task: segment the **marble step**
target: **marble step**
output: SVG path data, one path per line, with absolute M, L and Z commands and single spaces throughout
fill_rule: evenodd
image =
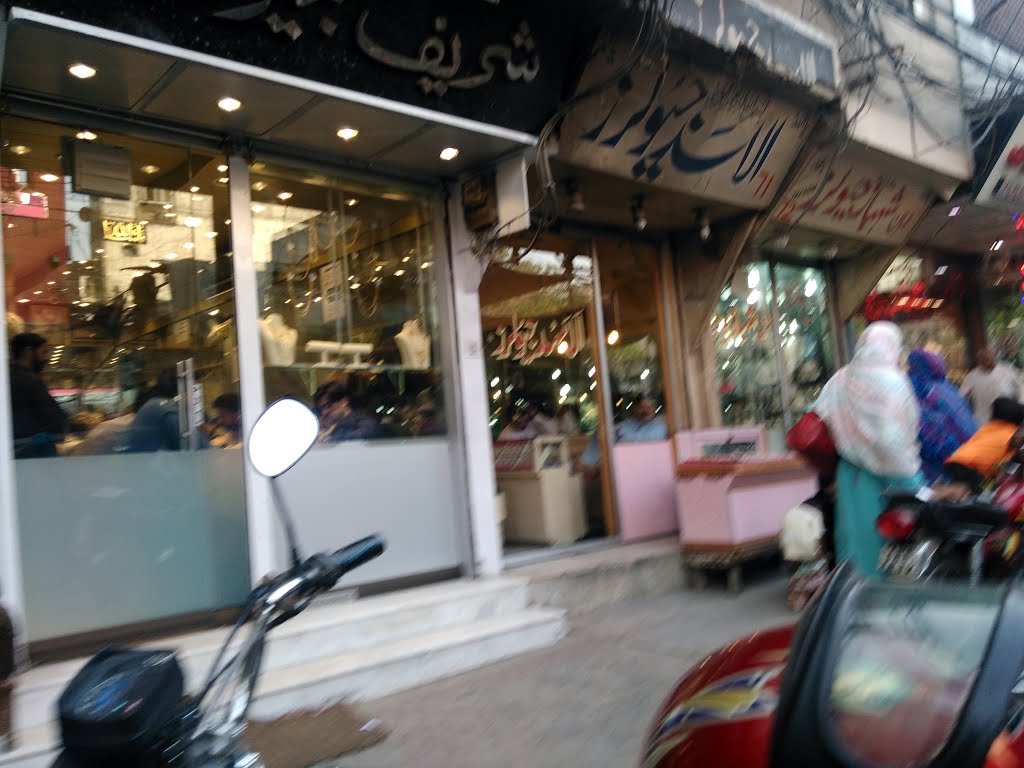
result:
M 515 579 L 499 578 L 478 581 L 461 580 L 353 601 L 316 605 L 273 631 L 269 636 L 264 663 L 266 673 L 317 660 L 354 652 L 519 611 L 527 606 L 526 582 Z M 19 675 L 14 700 L 14 724 L 16 730 L 32 729 L 51 720 L 60 692 L 87 659 L 78 660 L 39 666 Z M 177 649 L 189 688 L 201 686 L 228 630 L 216 629 L 167 639 L 142 646 Z
M 413 688 L 524 653 L 550 646 L 566 635 L 568 628 L 565 611 L 549 609 L 525 609 L 508 615 L 493 617 L 331 657 L 278 669 L 262 676 L 251 712 L 253 718 L 260 719 L 277 717 L 299 708 L 316 708 L 339 701 L 360 702 Z M 17 749 L 0 755 L 0 768 L 44 768 L 55 758 L 58 733 L 54 721 L 18 733 Z

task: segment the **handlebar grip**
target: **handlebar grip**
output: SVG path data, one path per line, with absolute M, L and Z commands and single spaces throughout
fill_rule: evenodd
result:
M 386 545 L 383 539 L 377 535 L 372 535 L 338 550 L 332 554 L 325 557 L 330 569 L 331 577 L 335 582 L 348 572 L 363 565 L 379 556 L 385 551 Z

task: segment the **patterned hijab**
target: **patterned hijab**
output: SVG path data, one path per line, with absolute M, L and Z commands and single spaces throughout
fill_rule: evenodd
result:
M 907 478 L 917 475 L 921 465 L 918 443 L 919 408 L 910 380 L 900 367 L 903 338 L 900 329 L 893 323 L 877 322 L 869 326 L 861 335 L 852 361 L 835 374 L 824 388 L 813 410 L 828 425 L 839 454 L 849 462 L 882 477 Z

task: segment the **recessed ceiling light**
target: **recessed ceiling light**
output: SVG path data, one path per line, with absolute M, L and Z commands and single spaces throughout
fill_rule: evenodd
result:
M 184 225 L 189 228 L 197 228 L 202 225 L 203 222 L 201 218 L 193 216 L 189 216 L 184 219 Z
M 28 303 L 31 301 L 29 299 L 23 298 L 22 299 L 18 299 L 18 303 L 22 303 L 23 304 Z
M 447 147 L 440 152 L 440 157 L 442 160 L 449 161 L 455 159 L 459 154 L 459 149 L 452 147 Z
M 200 187 L 196 186 L 192 186 L 191 188 L 190 186 L 190 192 L 195 193 L 196 193 L 200 191 Z
M 260 213 L 265 210 L 265 206 L 258 204 L 254 204 L 250 207 L 253 213 Z
M 265 190 L 267 186 L 268 186 L 266 182 L 261 181 L 257 181 L 252 184 L 252 189 L 257 192 Z
M 170 252 L 172 253 L 166 253 L 165 258 L 167 260 L 173 260 L 177 258 L 177 253 Z
M 60 177 L 54 174 L 50 173 L 40 174 L 40 180 L 46 183 L 52 183 L 58 181 Z
M 217 181 L 222 184 L 226 184 L 230 181 L 228 177 L 219 177 Z
M 96 74 L 96 69 L 84 63 L 77 63 L 68 67 L 68 72 L 75 77 L 81 79 L 88 79 L 94 77 Z
M 400 277 L 404 275 L 406 270 L 402 269 L 397 269 L 394 273 L 395 276 Z
M 159 172 L 160 168 L 158 166 L 150 164 L 146 164 L 148 165 L 141 166 L 140 169 L 144 174 L 152 175 Z
M 173 205 L 170 203 L 166 203 L 162 206 L 164 210 L 169 210 L 173 208 Z
M 285 201 L 293 197 L 293 193 L 285 191 L 281 191 L 277 196 L 280 200 Z
M 358 200 L 354 198 L 350 198 L 345 201 L 345 205 L 349 207 L 353 207 L 358 204 Z
M 31 152 L 31 148 L 27 146 L 18 144 L 20 145 L 14 145 L 10 147 L 10 151 L 14 154 L 19 156 L 27 154 Z
M 229 112 L 234 112 L 241 108 L 242 104 L 239 100 L 232 97 L 223 97 L 217 103 L 218 107 L 224 111 Z
M 229 167 L 225 164 L 221 164 L 217 166 L 217 170 L 222 173 L 227 172 Z
M 210 239 L 216 238 L 218 233 L 215 231 L 207 231 L 205 234 L 206 237 Z
M 337 132 L 337 136 L 345 141 L 350 141 L 359 135 L 359 130 L 346 126 L 341 128 Z
M 76 138 L 81 140 L 92 141 L 98 139 L 97 134 L 91 131 L 87 130 L 83 130 L 76 133 Z
M 144 219 L 139 221 L 139 223 L 144 226 L 149 224 L 149 221 Z

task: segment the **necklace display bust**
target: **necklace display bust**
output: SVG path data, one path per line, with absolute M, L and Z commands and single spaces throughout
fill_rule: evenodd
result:
M 430 368 L 430 336 L 424 333 L 417 318 L 405 322 L 403 329 L 394 337 L 400 353 L 402 366 L 407 369 L 414 370 L 424 370 Z
M 265 364 L 275 366 L 289 366 L 294 365 L 298 331 L 286 325 L 280 314 L 274 313 L 260 320 L 260 330 Z

